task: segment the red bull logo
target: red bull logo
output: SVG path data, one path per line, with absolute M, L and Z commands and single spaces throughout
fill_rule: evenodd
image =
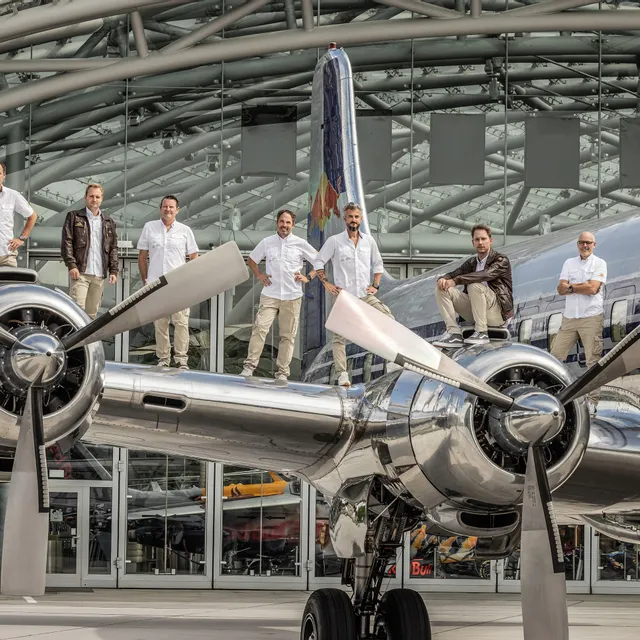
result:
M 311 229 L 316 227 L 323 231 L 327 223 L 331 218 L 332 214 L 340 218 L 341 216 L 338 203 L 339 195 L 342 191 L 341 176 L 337 177 L 337 183 L 335 187 L 330 182 L 325 172 L 323 172 L 318 189 L 311 207 Z

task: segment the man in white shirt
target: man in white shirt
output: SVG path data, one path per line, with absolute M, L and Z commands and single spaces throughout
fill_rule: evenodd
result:
M 567 259 L 563 265 L 557 290 L 560 295 L 567 296 L 561 326 L 552 343 L 551 354 L 563 362 L 566 358 L 569 351 L 580 337 L 584 347 L 586 364 L 589 368 L 601 358 L 603 343 L 604 303 L 603 290 L 607 276 L 607 263 L 593 254 L 596 243 L 594 235 L 589 232 L 584 232 L 579 235 L 578 244 L 579 256 Z M 588 395 L 588 401 L 591 414 L 595 414 L 600 395 L 599 390 L 595 390 Z
M 389 317 L 393 317 L 388 307 L 376 298 L 384 268 L 383 261 L 375 241 L 372 237 L 361 232 L 362 212 L 361 208 L 357 203 L 349 202 L 344 209 L 346 230 L 329 238 L 319 252 L 315 264 L 316 271 L 326 290 L 334 297 L 343 289 L 377 309 Z M 349 387 L 351 383 L 348 371 L 344 337 L 334 333 L 332 344 L 335 370 L 338 385 Z M 324 269 L 328 261 L 332 261 L 334 285 L 327 280 Z M 373 281 L 370 277 L 373 270 Z M 389 365 L 388 370 L 393 369 Z
M 174 195 L 167 195 L 162 199 L 160 207 L 161 220 L 146 222 L 137 245 L 139 251 L 138 264 L 143 285 L 164 275 L 186 263 L 186 255 L 191 260 L 198 258 L 198 249 L 192 229 L 186 225 L 175 220 L 180 207 L 178 200 Z M 169 367 L 171 360 L 171 347 L 169 331 L 170 321 L 174 326 L 174 360 L 180 369 L 188 369 L 188 351 L 189 341 L 188 324 L 190 309 L 185 309 L 165 318 L 155 321 L 156 352 L 159 366 Z
M 6 178 L 6 166 L 5 162 L 0 162 L 0 267 L 17 267 L 17 257 L 18 250 L 25 242 L 37 220 L 37 216 L 25 198 L 18 192 L 3 185 Z M 17 213 L 27 220 L 19 237 L 14 237 L 14 216 Z
M 69 272 L 70 283 L 69 295 L 87 314 L 91 319 L 95 318 L 102 302 L 105 280 L 108 276 L 109 284 L 116 284 L 118 269 L 117 234 L 114 220 L 99 209 L 103 199 L 104 189 L 100 184 L 89 184 L 85 191 L 85 209 L 68 212 L 63 226 L 61 248 L 61 254 Z
M 300 311 L 303 295 L 302 286 L 315 276 L 315 271 L 311 271 L 308 277 L 302 274 L 303 259 L 313 265 L 317 253 L 313 247 L 304 240 L 295 236 L 292 232 L 296 217 L 292 211 L 284 209 L 278 212 L 276 220 L 277 233 L 260 241 L 248 257 L 248 265 L 257 279 L 264 285 L 253 327 L 247 355 L 241 375 L 250 377 L 257 366 L 264 347 L 266 336 L 276 317 L 278 316 L 280 339 L 276 364 L 277 368 L 275 378 L 279 380 L 287 380 L 290 374 L 290 364 L 293 356 L 295 340 L 299 324 Z M 261 273 L 257 265 L 266 257 L 266 273 Z

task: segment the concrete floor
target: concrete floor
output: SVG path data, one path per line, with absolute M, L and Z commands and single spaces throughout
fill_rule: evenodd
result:
M 129 590 L 99 590 L 94 592 L 71 592 L 47 594 L 30 604 L 25 599 L 0 597 L 0 640 L 37 637 L 46 640 L 148 640 L 260 640 L 265 639 L 298 640 L 299 623 L 308 593 L 290 592 Z M 427 594 L 426 598 L 433 627 L 433 636 L 439 640 L 520 640 L 522 636 L 519 596 L 502 594 Z M 637 640 L 640 626 L 640 596 L 571 596 L 569 600 L 570 640 Z

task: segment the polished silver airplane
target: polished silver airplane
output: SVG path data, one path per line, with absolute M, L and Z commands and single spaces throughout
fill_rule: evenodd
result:
M 640 367 L 640 327 L 615 342 L 598 364 L 579 375 L 535 345 L 504 340 L 458 350 L 449 356 L 432 347 L 421 334 L 434 324 L 428 311 L 434 276 L 391 284 L 385 297 L 399 321 L 394 321 L 342 291 L 325 323 L 358 345 L 349 355 L 354 363 L 362 349 L 403 368 L 347 389 L 314 382 L 289 382 L 106 362 L 100 340 L 205 300 L 246 280 L 249 274 L 237 246 L 229 242 L 147 286 L 93 322 L 64 293 L 39 286 L 32 270 L 4 269 L 0 275 L 0 446 L 16 448 L 5 523 L 1 589 L 5 594 L 36 595 L 44 592 L 48 522 L 48 498 L 45 447 L 62 439 L 149 450 L 290 473 L 311 483 L 331 501 L 329 527 L 334 550 L 343 561 L 343 583 L 353 588 L 353 597 L 339 589 L 320 589 L 309 597 L 301 625 L 302 640 L 425 640 L 431 637 L 428 613 L 422 598 L 413 590 L 395 589 L 380 593 L 388 558 L 393 558 L 407 531 L 426 518 L 433 533 L 478 536 L 477 556 L 500 559 L 521 544 L 523 619 L 526 640 L 568 637 L 563 555 L 550 496 L 553 492 L 564 515 L 583 518 L 607 534 L 635 540 L 633 514 L 638 512 L 640 402 L 633 390 L 606 387 L 596 420 L 590 419 L 584 395 Z M 320 157 L 312 173 L 310 236 L 317 242 L 335 226 L 340 206 L 346 199 L 363 201 L 359 175 L 350 67 L 342 51 L 332 48 L 319 62 L 314 83 L 312 159 Z M 524 310 L 553 290 L 525 268 L 532 245 L 505 249 L 514 261 L 518 302 Z M 546 245 L 545 262 L 568 255 L 568 234 L 561 232 L 537 241 Z M 632 216 L 598 230 L 599 250 L 609 231 L 623 231 L 638 221 Z M 309 368 L 309 379 L 324 377 L 325 353 Z M 533 326 L 547 311 L 539 308 L 516 318 Z M 327 127 L 324 119 L 338 113 L 341 129 Z M 611 283 L 619 272 L 608 255 Z M 324 327 L 324 311 L 316 308 L 314 318 Z

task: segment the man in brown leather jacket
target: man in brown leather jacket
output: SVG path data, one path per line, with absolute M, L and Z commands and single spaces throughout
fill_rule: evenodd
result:
M 449 348 L 469 344 L 485 344 L 489 342 L 487 330 L 488 326 L 502 326 L 513 313 L 512 278 L 511 266 L 508 257 L 493 250 L 491 231 L 488 226 L 480 224 L 472 228 L 472 241 L 477 253 L 452 272 L 446 274 L 437 281 L 436 292 L 436 299 L 442 316 L 445 321 L 447 332 L 433 343 L 434 346 Z M 475 322 L 475 332 L 463 342 L 462 334 L 457 322 L 458 314 L 468 321 Z M 456 285 L 464 285 L 464 291 L 457 290 Z
M 103 186 L 96 184 L 91 184 L 86 187 L 85 196 L 86 207 L 82 210 L 71 211 L 67 214 L 62 233 L 61 254 L 69 272 L 70 281 L 69 296 L 94 320 L 101 304 L 105 280 L 108 276 L 109 284 L 116 284 L 118 269 L 117 238 L 115 222 L 101 211 L 100 207 L 103 197 Z

